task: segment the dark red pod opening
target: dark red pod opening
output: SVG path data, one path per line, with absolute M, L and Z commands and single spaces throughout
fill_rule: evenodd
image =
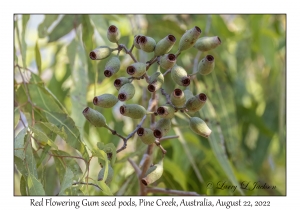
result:
M 215 58 L 211 55 L 207 55 L 206 58 L 208 61 L 212 62 L 214 59 Z
M 89 55 L 92 60 L 95 60 L 97 57 L 95 52 L 93 50 L 92 53 L 91 51 Z
M 122 93 L 121 92 L 118 96 L 118 99 L 121 101 L 125 101 L 127 97 L 126 98 L 126 94 Z
M 109 32 L 114 33 L 118 30 L 116 26 L 112 25 L 108 28 L 108 30 Z
M 202 93 L 201 92 L 198 96 L 200 100 L 201 101 L 205 102 L 207 99 L 207 98 L 206 94 Z
M 105 70 L 104 73 L 105 77 L 111 77 L 112 76 L 112 72 L 109 70 Z
M 176 40 L 175 36 L 174 36 L 170 34 L 169 36 L 168 34 L 168 38 L 171 42 L 175 42 Z
M 153 131 L 153 135 L 157 138 L 161 138 L 162 136 L 162 132 L 160 130 L 156 129 Z
M 143 136 L 144 134 L 144 128 L 139 128 L 137 131 L 138 136 Z

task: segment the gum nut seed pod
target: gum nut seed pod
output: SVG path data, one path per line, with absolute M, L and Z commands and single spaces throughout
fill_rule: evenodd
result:
M 114 74 L 118 72 L 120 68 L 120 61 L 118 56 L 113 56 L 115 57 L 110 58 L 106 64 L 105 67 L 104 74 L 106 77 L 110 77 Z
M 199 27 L 195 26 L 195 27 L 186 31 L 181 38 L 179 43 L 179 47 L 178 52 L 182 52 L 184 50 L 191 48 L 195 43 L 200 36 L 201 32 L 201 29 Z
M 108 166 L 108 172 L 107 177 L 105 181 L 106 184 L 109 184 L 112 180 L 114 172 L 114 171 L 110 164 L 108 164 L 109 168 Z M 104 177 L 105 169 L 106 168 L 104 165 L 103 169 L 102 167 L 98 174 L 98 181 L 102 181 Z
M 157 56 L 163 55 L 167 53 L 171 50 L 174 45 L 176 41 L 176 40 L 175 36 L 174 36 L 170 34 L 170 35 L 167 36 L 158 42 L 155 47 L 154 54 L 155 58 Z
M 102 95 L 94 97 L 93 102 L 94 105 L 104 108 L 110 108 L 114 106 L 118 101 L 118 98 L 115 96 L 111 94 L 102 94 Z
M 163 105 L 165 106 L 161 106 L 157 108 L 157 112 L 159 116 L 160 114 L 160 117 L 166 119 L 170 119 L 174 117 L 175 113 L 175 109 L 170 105 Z
M 151 92 L 157 91 L 157 90 L 161 88 L 164 82 L 164 78 L 163 74 L 159 71 L 156 72 L 150 76 L 149 80 L 148 91 Z
M 106 58 L 111 55 L 112 49 L 107 46 L 101 46 L 99 47 L 98 47 L 92 51 L 91 51 L 89 55 L 92 60 L 101 60 Z
M 163 161 L 162 159 L 159 163 L 152 166 L 147 170 L 146 175 L 144 178 L 143 177 L 141 181 L 145 186 L 146 184 L 146 186 L 155 182 L 156 181 L 162 176 L 163 172 Z
M 123 104 L 120 108 L 119 110 L 122 115 L 129 117 L 133 119 L 138 119 L 142 118 L 146 113 L 147 115 L 147 111 L 143 106 L 136 104 Z
M 175 83 L 181 86 L 188 86 L 190 83 L 190 79 L 187 75 L 187 73 L 185 69 L 180 66 L 176 65 L 174 65 L 171 70 L 171 76 L 172 78 Z
M 161 138 L 166 135 L 169 131 L 171 127 L 171 120 L 169 119 L 162 119 L 164 118 L 160 119 L 160 120 L 156 122 L 154 132 L 153 130 L 153 135 L 157 138 Z
M 221 44 L 221 39 L 217 36 L 213 36 L 215 37 L 202 37 L 197 40 L 194 46 L 194 47 L 200 51 L 208 51 L 215 48 Z
M 178 89 L 176 89 L 171 93 L 170 98 L 171 101 L 174 106 L 178 107 L 182 107 L 184 106 L 186 102 L 186 98 L 184 92 L 180 89 L 176 88 Z
M 166 54 L 162 56 L 161 55 L 159 62 L 160 67 L 166 70 L 172 68 L 176 63 L 176 56 L 173 54 Z
M 82 112 L 85 117 L 90 123 L 96 127 L 107 127 L 106 120 L 104 116 L 99 112 L 89 107 L 87 107 L 82 111 L 84 112 Z
M 141 128 L 143 127 L 139 128 L 137 131 L 137 134 L 140 138 L 144 144 L 150 145 L 154 143 L 156 138 L 154 137 L 153 132 L 151 129 L 147 128 Z
M 155 40 L 153 38 L 146 36 L 141 36 L 138 41 L 139 43 L 140 48 L 144 51 L 147 52 L 153 52 L 155 48 L 156 44 Z
M 134 44 L 133 42 L 134 46 L 138 49 L 142 49 L 141 48 L 139 44 L 139 38 L 143 35 L 136 35 L 134 38 Z
M 107 37 L 110 42 L 117 43 L 119 40 L 121 36 L 119 29 L 116 26 L 113 25 L 109 26 L 109 27 L 107 31 Z
M 208 55 L 200 61 L 198 65 L 198 72 L 203 75 L 206 75 L 210 73 L 214 70 L 215 65 L 214 58 L 212 55 Z
M 185 105 L 186 105 L 186 109 L 190 111 L 191 112 L 195 112 L 201 109 L 204 105 L 207 99 L 207 98 L 206 94 L 202 93 L 199 94 L 193 97 L 188 100 L 187 101 Z
M 190 98 L 194 97 L 194 96 L 190 89 L 188 88 L 187 88 L 183 91 L 185 96 L 187 102 Z
M 133 77 L 140 77 L 144 75 L 146 71 L 146 63 L 137 62 L 135 63 L 134 63 L 127 67 L 127 73 Z
M 189 125 L 192 131 L 196 132 L 195 133 L 207 138 L 211 133 L 211 130 L 207 125 L 201 118 L 195 117 L 191 117 L 190 119 L 190 123 Z
M 135 88 L 131 83 L 127 83 L 123 85 L 119 90 L 118 99 L 121 101 L 125 101 L 129 100 L 134 97 L 135 92 Z
M 124 84 L 125 84 L 130 82 L 128 78 L 124 77 L 121 77 L 119 78 L 114 81 L 114 85 L 118 91 Z

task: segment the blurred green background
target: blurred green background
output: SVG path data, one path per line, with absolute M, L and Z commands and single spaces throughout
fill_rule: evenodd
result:
M 197 75 L 197 80 L 189 85 L 194 94 L 204 92 L 208 98 L 206 105 L 195 115 L 205 120 L 213 132 L 209 139 L 196 135 L 188 128 L 187 119 L 182 115 L 178 114 L 173 122 L 173 128 L 167 135 L 180 135 L 178 139 L 167 140 L 161 143 L 167 152 L 164 162 L 164 174 L 155 184 L 157 187 L 196 192 L 203 195 L 286 195 L 286 15 L 280 15 L 176 15 L 172 14 L 160 15 L 14 15 L 15 42 L 14 47 L 15 57 L 14 64 L 24 68 L 15 67 L 14 89 L 15 93 L 14 105 L 15 128 L 15 144 L 25 139 L 24 126 L 20 119 L 32 126 L 36 122 L 45 122 L 50 120 L 46 116 L 48 111 L 58 107 L 65 107 L 67 115 L 75 122 L 75 129 L 89 148 L 95 148 L 97 142 L 112 143 L 119 149 L 122 145 L 122 141 L 105 129 L 92 127 L 82 115 L 82 110 L 87 106 L 93 107 L 92 100 L 94 96 L 109 93 L 117 95 L 117 91 L 113 86 L 113 82 L 116 78 L 127 75 L 125 71 L 126 67 L 133 62 L 128 54 L 120 53 L 121 70 L 109 79 L 104 77 L 103 70 L 107 60 L 93 61 L 88 57 L 89 52 L 98 46 L 105 45 L 115 48 L 116 44 L 110 43 L 106 37 L 108 25 L 115 24 L 121 32 L 120 42 L 130 48 L 135 34 L 143 34 L 154 38 L 157 42 L 169 34 L 173 34 L 177 40 L 171 52 L 176 53 L 180 38 L 185 31 L 195 26 L 201 27 L 202 32 L 201 36 L 219 36 L 223 44 L 208 52 L 200 53 L 194 48 L 184 51 L 177 60 L 177 64 L 182 66 L 191 74 L 195 63 L 208 54 L 214 55 L 216 64 L 214 72 L 206 76 Z M 127 150 L 118 153 L 114 168 L 114 177 L 109 187 L 113 195 L 137 195 L 139 190 L 139 182 L 133 169 L 127 160 L 130 156 L 138 165 L 147 146 L 142 144 L 136 135 L 129 140 Z M 56 195 L 60 190 L 67 163 L 60 165 L 59 161 L 44 152 L 45 148 L 39 148 L 33 143 L 31 154 L 36 163 L 36 178 L 43 187 L 46 195 Z M 95 108 L 105 116 L 109 125 L 124 136 L 128 135 L 140 121 L 120 116 L 118 109 L 122 103 L 118 102 L 112 109 Z M 15 195 L 21 195 L 25 175 L 22 171 L 22 155 L 15 154 L 14 187 Z M 136 95 L 127 103 L 137 103 L 147 107 L 150 94 L 146 89 L 145 80 L 135 81 Z M 249 189 L 255 182 L 277 187 L 273 189 L 235 190 L 229 189 L 220 189 L 223 183 L 230 186 L 242 183 L 249 183 Z M 36 86 L 46 97 L 45 109 L 36 110 L 27 103 L 26 90 L 23 80 L 28 83 L 31 100 L 36 104 L 42 103 L 41 98 L 34 90 Z M 104 195 L 94 187 L 80 186 L 69 190 L 71 194 Z M 59 149 L 71 154 L 80 154 L 65 143 L 59 135 L 54 135 L 53 140 Z M 90 164 L 89 181 L 95 181 L 100 168 L 95 157 Z M 134 48 L 133 53 L 142 63 L 152 59 L 153 53 L 144 53 Z M 165 77 L 164 88 L 169 94 L 176 86 L 169 74 Z M 154 162 L 160 158 L 160 150 L 156 147 L 154 153 Z M 154 64 L 149 70 L 149 74 L 155 72 L 158 65 Z M 81 160 L 76 160 L 82 171 L 85 170 Z M 164 97 L 160 97 L 159 106 L 166 102 Z M 213 184 L 212 189 L 207 189 L 208 182 Z M 84 173 L 79 171 L 74 177 L 79 177 Z M 149 126 L 149 119 L 143 124 Z

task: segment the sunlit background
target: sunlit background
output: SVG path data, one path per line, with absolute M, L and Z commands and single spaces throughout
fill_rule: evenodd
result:
M 193 191 L 203 195 L 286 195 L 286 15 L 168 15 L 15 15 L 15 64 L 24 68 L 15 67 L 14 98 L 15 139 L 26 138 L 24 127 L 43 120 L 43 110 L 33 110 L 30 105 L 22 103 L 27 101 L 23 82 L 40 85 L 44 82 L 47 90 L 47 95 L 51 94 L 66 110 L 75 123 L 83 141 L 89 148 L 96 148 L 97 142 L 112 143 L 119 149 L 122 145 L 122 141 L 105 129 L 92 127 L 82 115 L 82 110 L 87 106 L 93 107 L 92 100 L 94 96 L 109 93 L 118 95 L 112 83 L 117 77 L 127 76 L 125 68 L 133 62 L 129 56 L 121 52 L 121 71 L 109 78 L 104 77 L 103 70 L 107 60 L 93 61 L 88 57 L 89 52 L 98 46 L 106 45 L 115 48 L 116 44 L 110 43 L 106 37 L 107 28 L 114 23 L 121 32 L 120 42 L 130 48 L 135 34 L 143 34 L 154 38 L 157 42 L 169 34 L 173 34 L 177 40 L 171 52 L 177 51 L 180 38 L 185 31 L 195 26 L 201 27 L 202 32 L 201 36 L 219 36 L 222 41 L 221 45 L 211 51 L 202 53 L 193 48 L 183 52 L 177 60 L 177 64 L 184 67 L 188 73 L 192 73 L 195 63 L 209 54 L 214 56 L 216 65 L 214 71 L 206 76 L 196 75 L 197 81 L 191 83 L 190 88 L 194 94 L 203 92 L 209 97 L 204 107 L 195 115 L 205 120 L 214 133 L 207 139 L 195 134 L 188 128 L 188 119 L 179 113 L 174 120 L 172 128 L 168 135 L 178 135 L 181 137 L 164 141 L 161 145 L 168 151 L 164 160 L 164 174 L 153 186 L 185 191 Z M 139 191 L 139 181 L 127 158 L 132 158 L 138 165 L 147 147 L 135 136 L 129 140 L 127 149 L 119 153 L 114 167 L 114 176 L 109 188 L 114 195 L 137 195 Z M 57 195 L 60 191 L 68 162 L 62 163 L 39 147 L 32 142 L 32 152 L 36 165 L 36 177 L 43 187 L 46 195 Z M 122 103 L 118 102 L 113 108 L 107 109 L 96 107 L 105 117 L 109 126 L 125 136 L 131 132 L 140 121 L 121 116 L 118 111 Z M 14 183 L 15 195 L 21 195 L 26 183 L 26 167 L 21 167 L 22 159 L 19 153 L 15 157 Z M 137 103 L 147 107 L 150 94 L 147 90 L 145 80 L 134 81 L 136 93 L 129 103 Z M 255 182 L 271 186 L 272 189 L 237 190 L 227 189 L 216 189 L 222 182 L 229 186 Z M 75 186 L 70 192 L 81 195 L 101 195 L 106 194 L 91 186 Z M 81 155 L 63 141 L 59 134 L 52 139 L 59 149 L 71 154 Z M 90 164 L 89 178 L 91 182 L 95 182 L 100 168 L 97 158 L 93 158 Z M 152 53 L 145 53 L 135 48 L 133 52 L 140 62 L 146 62 L 152 58 Z M 177 87 L 169 74 L 165 78 L 164 89 L 169 93 Z M 83 161 L 75 159 L 81 170 L 73 176 L 80 179 L 86 170 Z M 161 158 L 160 150 L 156 147 L 154 153 L 154 163 Z M 154 64 L 148 71 L 150 75 L 157 70 L 158 65 Z M 33 103 L 39 103 L 40 99 L 38 95 L 31 95 Z M 42 81 L 36 83 L 31 79 L 34 73 Z M 160 96 L 159 105 L 164 105 L 165 99 Z M 213 183 L 213 189 L 207 189 L 208 183 Z M 37 62 L 39 52 L 41 57 L 41 63 Z M 145 120 L 145 126 L 149 126 L 149 120 Z M 36 112 L 34 120 L 31 112 Z M 51 108 L 52 103 L 46 102 Z

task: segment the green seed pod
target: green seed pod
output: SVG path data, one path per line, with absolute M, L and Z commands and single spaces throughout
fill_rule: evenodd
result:
M 190 98 L 194 97 L 193 93 L 191 92 L 189 88 L 187 88 L 183 91 L 185 96 L 187 102 Z
M 171 35 L 169 35 L 167 36 L 158 42 L 155 47 L 154 54 L 155 58 L 157 56 L 163 55 L 169 52 L 172 48 L 176 41 L 176 40 L 175 36 Z
M 105 181 L 106 184 L 108 184 L 112 181 L 114 173 L 114 171 L 110 164 L 108 164 L 109 168 L 108 166 L 108 172 L 107 177 Z M 98 181 L 102 181 L 104 177 L 105 168 L 106 168 L 104 165 L 103 169 L 102 167 L 98 174 Z
M 116 26 L 112 25 L 110 26 L 109 27 L 107 31 L 107 37 L 110 42 L 117 43 L 121 36 L 119 29 Z
M 127 83 L 123 85 L 119 90 L 118 99 L 121 101 L 126 101 L 131 99 L 131 97 L 132 99 L 135 93 L 135 89 L 134 87 L 131 83 Z
M 187 75 L 187 73 L 185 69 L 180 66 L 176 65 L 174 65 L 171 70 L 171 76 L 172 78 L 175 83 L 181 86 L 188 86 L 190 83 L 190 79 Z
M 94 97 L 93 102 L 94 105 L 104 108 L 110 108 L 114 106 L 118 101 L 118 98 L 115 96 L 111 94 L 102 94 L 102 95 Z
M 107 127 L 106 120 L 104 116 L 99 112 L 89 107 L 87 107 L 82 111 L 84 112 L 82 112 L 85 117 L 90 123 L 96 127 Z
M 143 117 L 146 114 L 148 114 L 147 110 L 142 106 L 137 104 L 126 104 L 128 105 L 123 104 L 120 108 L 119 110 L 122 115 L 135 119 L 139 119 Z
M 133 77 L 140 77 L 144 75 L 146 71 L 146 65 L 145 63 L 137 62 L 135 63 L 134 63 L 127 67 L 127 73 Z
M 147 170 L 146 175 L 142 180 L 141 180 L 143 184 L 147 186 L 148 185 L 154 183 L 156 181 L 162 176 L 163 172 L 163 161 L 162 159 L 159 163 L 152 166 Z
M 207 125 L 201 118 L 195 117 L 191 117 L 190 119 L 190 123 L 189 125 L 192 131 L 196 132 L 195 133 L 207 138 L 211 133 L 211 132 L 210 128 Z
M 163 74 L 159 71 L 156 72 L 150 76 L 149 80 L 148 91 L 151 92 L 157 91 L 157 90 L 161 88 L 163 83 L 164 83 L 164 78 Z
M 176 63 L 176 56 L 173 54 L 166 54 L 162 56 L 161 55 L 159 62 L 160 67 L 166 70 L 172 68 Z
M 166 135 L 169 131 L 171 127 L 171 120 L 169 119 L 162 119 L 164 118 L 160 119 L 160 120 L 156 122 L 154 132 L 153 130 L 153 135 L 157 138 L 161 138 Z
M 124 77 L 121 77 L 119 78 L 114 81 L 114 85 L 118 91 L 124 84 L 125 84 L 130 82 L 128 78 Z
M 178 51 L 179 53 L 183 51 L 184 50 L 191 48 L 195 43 L 199 37 L 201 33 L 201 29 L 199 27 L 195 26 L 195 27 L 191 29 L 186 31 L 181 38 L 179 43 L 179 47 Z
M 217 36 L 213 36 L 215 37 L 202 37 L 197 40 L 194 46 L 194 47 L 200 51 L 208 51 L 215 48 L 219 45 L 221 44 L 221 39 Z
M 160 117 L 165 119 L 169 119 L 173 118 L 175 114 L 175 110 L 172 106 L 167 104 L 167 105 L 162 106 L 158 107 L 157 112 L 158 115 L 160 115 Z
M 173 105 L 179 108 L 184 106 L 186 102 L 186 98 L 184 92 L 180 89 L 175 89 L 170 96 L 170 99 Z
M 111 55 L 112 49 L 107 46 L 101 46 L 97 48 L 92 51 L 91 51 L 89 55 L 92 60 L 101 60 L 106 58 Z
M 141 48 L 139 44 L 139 38 L 143 35 L 136 35 L 134 38 L 134 44 L 133 42 L 134 46 L 138 49 L 142 49 Z
M 144 51 L 147 52 L 153 52 L 155 48 L 156 44 L 155 40 L 153 38 L 146 36 L 141 36 L 138 40 L 140 48 Z
M 198 72 L 203 75 L 206 75 L 212 72 L 215 66 L 214 57 L 212 55 L 208 55 L 200 61 L 198 65 Z
M 187 99 L 185 106 L 186 104 L 186 109 L 188 109 L 188 111 L 195 112 L 201 109 L 204 105 L 207 99 L 207 98 L 206 94 L 202 93 L 201 93 L 198 95 L 194 96 L 188 100 Z
M 110 77 L 114 74 L 118 72 L 120 68 L 120 61 L 118 56 L 113 56 L 115 57 L 110 58 L 106 64 L 105 67 L 104 74 L 106 77 Z
M 156 138 L 154 137 L 153 132 L 151 129 L 147 128 L 142 128 L 142 127 L 138 129 L 137 132 L 138 135 L 144 144 L 150 145 L 154 143 Z

